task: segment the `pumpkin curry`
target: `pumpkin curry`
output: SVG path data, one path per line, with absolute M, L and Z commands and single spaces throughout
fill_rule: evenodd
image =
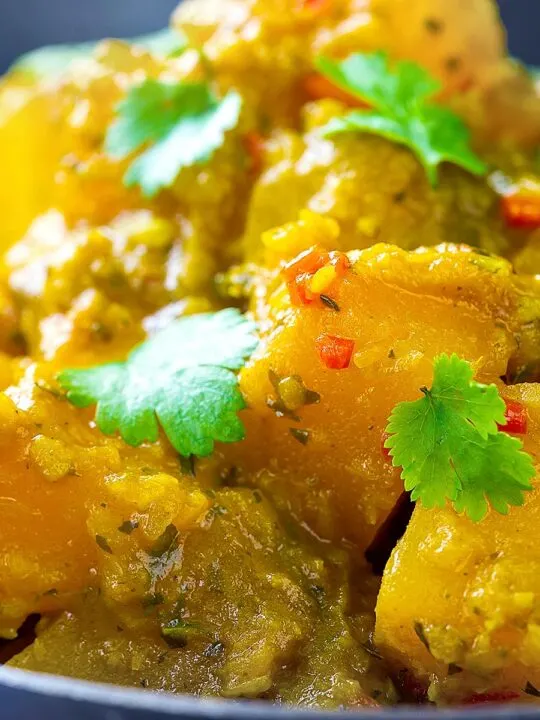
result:
M 20 59 L 0 85 L 0 206 L 2 221 L 0 295 L 0 654 L 13 667 L 154 690 L 330 708 L 373 707 L 398 703 L 538 702 L 540 683 L 540 532 L 532 532 L 540 513 L 540 95 L 533 76 L 507 56 L 504 33 L 492 0 L 188 0 L 180 5 L 167 32 L 129 42 L 107 40 L 93 47 L 45 50 Z

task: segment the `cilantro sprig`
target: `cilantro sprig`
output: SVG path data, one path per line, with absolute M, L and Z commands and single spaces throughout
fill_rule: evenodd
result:
M 237 92 L 231 90 L 222 99 L 218 98 L 206 82 L 186 82 L 174 83 L 148 79 L 139 85 L 132 87 L 117 108 L 117 118 L 108 130 L 105 143 L 105 151 L 114 158 L 124 159 L 136 151 L 142 150 L 129 167 L 123 180 L 127 187 L 138 185 L 146 196 L 151 197 L 163 189 L 171 186 L 182 168 L 208 162 L 219 147 L 223 144 L 226 132 L 234 128 L 239 120 L 242 102 Z
M 332 119 L 323 129 L 323 134 L 328 136 L 349 132 L 364 132 L 378 135 L 406 146 L 414 152 L 424 167 L 431 183 L 435 186 L 438 176 L 438 166 L 444 161 L 452 162 L 477 175 L 483 175 L 488 168 L 470 147 L 470 132 L 461 119 L 450 110 L 434 103 L 429 99 L 441 89 L 441 84 L 424 69 L 415 63 L 406 61 L 390 64 L 385 53 L 377 52 L 372 54 L 354 54 L 342 61 L 335 61 L 326 57 L 320 57 L 316 62 L 318 71 L 340 88 L 369 105 L 371 109 L 350 111 L 342 117 Z
M 465 511 L 471 520 L 478 522 L 486 515 L 489 503 L 493 509 L 502 514 L 507 514 L 510 506 L 521 506 L 524 501 L 524 491 L 531 490 L 531 480 L 536 474 L 531 456 L 523 451 L 522 443 L 518 439 L 498 430 L 497 424 L 505 424 L 505 404 L 494 385 L 484 385 L 473 380 L 473 370 L 470 363 L 457 357 L 443 354 L 435 358 L 432 389 L 422 388 L 423 398 L 410 402 L 403 402 L 395 406 L 386 429 L 390 436 L 385 443 L 396 467 L 401 467 L 406 490 L 412 491 L 411 498 L 420 501 L 426 508 L 443 507 L 449 499 L 458 513 Z
M 106 435 L 118 432 L 129 445 L 137 446 L 146 441 L 155 442 L 158 438 L 160 424 L 172 445 L 183 456 L 206 456 L 212 453 L 215 440 L 227 443 L 244 439 L 244 428 L 237 414 L 245 405 L 235 372 L 240 369 L 257 344 L 254 324 L 234 309 L 227 309 L 219 312 L 190 316 L 174 321 L 164 329 L 132 350 L 126 361 L 105 364 L 85 369 L 68 369 L 58 375 L 58 382 L 67 392 L 67 399 L 76 406 L 83 408 L 97 403 L 96 420 L 98 426 Z

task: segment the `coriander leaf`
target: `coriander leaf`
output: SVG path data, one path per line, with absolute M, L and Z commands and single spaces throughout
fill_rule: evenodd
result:
M 381 110 L 385 109 L 392 115 L 418 103 L 440 90 L 441 84 L 419 65 L 408 61 L 397 63 L 395 72 L 390 69 L 387 55 L 381 51 L 370 54 L 356 53 L 339 62 L 323 56 L 316 60 L 316 68 L 336 85 L 345 91 Z
M 419 122 L 415 124 L 420 132 L 414 143 L 418 146 L 419 157 L 426 170 L 432 184 L 436 184 L 437 178 L 437 166 L 444 160 L 460 166 L 474 175 L 484 175 L 487 171 L 487 166 L 474 152 L 470 146 L 470 132 L 461 119 L 450 110 L 441 106 L 433 105 L 427 105 L 423 107 Z
M 245 407 L 235 371 L 240 369 L 255 347 L 254 324 L 233 308 L 219 312 L 190 316 L 174 321 L 163 330 L 132 350 L 126 361 L 106 364 L 87 369 L 72 369 L 61 372 L 58 377 L 59 384 L 67 391 L 67 397 L 75 406 L 85 408 L 97 402 L 96 423 L 106 435 L 118 432 L 129 445 L 137 446 L 146 441 L 155 442 L 158 438 L 160 424 L 171 443 L 180 454 L 187 457 L 192 455 L 205 456 L 213 452 L 214 441 L 234 442 L 244 438 L 244 428 L 236 413 Z
M 122 159 L 141 149 L 142 151 L 129 167 L 124 180 L 127 186 L 139 185 L 146 196 L 152 196 L 162 189 L 171 186 L 182 168 L 208 162 L 214 153 L 224 142 L 225 133 L 235 127 L 238 122 L 241 108 L 241 97 L 232 90 L 220 101 L 206 83 L 170 83 L 147 79 L 141 84 L 132 88 L 117 107 L 118 117 L 108 130 L 105 145 L 106 151 L 113 157 Z
M 487 512 L 488 503 L 499 513 L 506 514 L 510 505 L 522 505 L 524 501 L 523 491 L 532 489 L 530 481 L 536 474 L 531 456 L 524 452 L 520 441 L 497 429 L 497 425 L 505 423 L 505 404 L 494 385 L 484 385 L 473 380 L 473 372 L 471 364 L 455 356 L 440 355 L 435 359 L 433 385 L 431 389 L 423 388 L 424 397 L 416 401 L 399 403 L 392 412 L 386 429 L 390 436 L 385 443 L 396 467 L 401 467 L 406 490 L 411 491 L 412 500 L 420 500 L 426 508 L 443 507 L 448 499 L 458 512 L 466 512 L 472 521 L 481 521 Z
M 391 68 L 386 55 L 381 52 L 371 54 L 354 54 L 340 62 L 321 56 L 316 63 L 318 70 L 334 84 L 370 105 L 373 109 L 365 111 L 354 110 L 330 121 L 322 130 L 325 137 L 346 132 L 365 132 L 375 134 L 406 146 L 415 153 L 423 165 L 432 184 L 436 184 L 438 165 L 445 160 L 459 165 L 474 174 L 483 175 L 487 170 L 486 166 L 470 147 L 470 133 L 461 119 L 450 110 L 430 102 L 429 98 L 440 89 L 440 83 L 429 75 L 427 71 L 412 62 L 398 62 Z

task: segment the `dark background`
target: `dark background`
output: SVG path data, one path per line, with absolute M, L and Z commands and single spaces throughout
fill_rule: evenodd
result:
M 46 44 L 64 42 L 76 42 L 108 36 L 130 36 L 162 28 L 166 25 L 177 0 L 0 0 L 0 71 L 4 70 L 19 54 Z M 511 52 L 530 64 L 540 65 L 540 0 L 498 0 L 509 34 Z

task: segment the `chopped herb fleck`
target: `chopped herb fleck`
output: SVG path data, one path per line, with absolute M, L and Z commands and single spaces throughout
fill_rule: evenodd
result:
M 180 464 L 182 472 L 184 475 L 196 476 L 196 456 L 192 454 L 188 457 L 180 456 Z
M 198 624 L 184 621 L 180 619 L 174 619 L 161 627 L 161 635 L 168 644 L 173 647 L 186 647 L 190 638 L 197 634 L 200 634 L 200 628 Z
M 148 466 L 145 466 L 140 469 L 141 474 L 147 476 L 152 476 L 157 474 L 160 472 L 156 469 Z
M 107 541 L 104 537 L 100 535 L 96 535 L 95 540 L 98 546 L 105 552 L 109 554 L 112 554 L 113 552 L 110 546 Z
M 438 34 L 444 29 L 444 25 L 441 20 L 434 18 L 430 17 L 425 19 L 425 28 L 430 32 L 434 34 Z
M 153 557 L 161 557 L 170 552 L 178 546 L 178 538 L 179 532 L 174 524 L 169 524 L 160 536 L 159 536 L 150 550 L 149 554 Z
M 325 588 L 319 585 L 313 585 L 309 588 L 314 597 L 318 606 L 321 607 L 324 605 L 326 594 Z
M 310 435 L 310 431 L 291 427 L 289 431 L 293 438 L 305 446 L 309 441 Z
M 118 531 L 128 535 L 130 535 L 139 525 L 138 521 L 126 520 L 118 527 Z
M 316 404 L 320 403 L 321 395 L 315 391 L 307 389 L 306 388 L 305 400 L 305 404 L 308 405 Z
M 43 596 L 57 596 L 58 594 L 58 590 L 55 588 L 51 588 L 43 593 Z
M 278 396 L 277 400 L 270 398 L 267 399 L 267 405 L 275 412 L 278 417 L 285 416 L 299 423 L 300 419 L 295 411 L 304 406 L 314 404 L 320 402 L 320 395 L 316 392 L 306 387 L 300 375 L 279 376 L 276 372 L 271 369 L 268 374 L 269 379 Z
M 461 64 L 461 59 L 456 56 L 452 56 L 447 58 L 445 64 L 448 71 L 452 72 L 456 72 L 460 68 Z
M 207 646 L 203 653 L 204 656 L 208 658 L 215 657 L 222 655 L 225 649 L 223 643 L 216 641 Z
M 419 639 L 429 652 L 431 652 L 428 640 L 425 634 L 424 626 L 420 622 L 416 621 L 414 623 L 414 630 L 416 634 Z
M 145 615 L 150 615 L 156 607 L 163 604 L 165 600 L 163 594 L 158 592 L 159 593 L 150 593 L 146 595 L 142 598 L 141 604 L 145 611 Z
M 222 472 L 220 477 L 222 486 L 227 487 L 237 487 L 238 483 L 238 478 L 239 474 L 237 466 L 232 466 L 232 467 Z
M 91 331 L 96 335 L 97 339 L 106 343 L 111 341 L 114 336 L 111 330 L 104 325 L 104 324 L 100 322 L 95 322 L 91 327 Z
M 256 503 L 259 504 L 262 502 L 262 497 L 259 491 L 255 490 L 253 492 L 253 496 Z
M 281 400 L 277 400 L 273 398 L 269 397 L 266 400 L 267 407 L 273 411 L 277 417 L 287 417 L 292 420 L 298 422 L 300 421 L 300 417 L 295 413 L 287 409 Z
M 529 681 L 528 680 L 524 689 L 524 692 L 532 696 L 536 697 L 540 697 L 540 691 Z
M 328 307 L 334 311 L 339 313 L 340 309 L 340 308 L 338 304 L 335 300 L 324 294 L 320 294 L 320 298 L 323 303 Z
M 395 359 L 396 355 L 395 356 L 395 352 L 393 348 L 389 350 L 388 354 L 388 358 L 391 359 Z
M 273 387 L 277 390 L 280 379 L 278 375 L 274 370 L 270 368 L 268 372 L 268 376 L 269 380 Z
M 450 676 L 463 672 L 463 668 L 458 665 L 454 663 L 449 663 L 447 672 L 448 672 L 449 677 Z
M 48 393 L 57 399 L 62 400 L 66 400 L 66 393 L 62 391 L 55 388 L 44 380 L 39 380 L 34 383 L 37 388 L 43 391 Z
M 369 641 L 364 643 L 360 643 L 361 647 L 364 649 L 367 654 L 374 658 L 378 660 L 382 660 L 383 656 L 377 651 L 373 645 L 372 637 Z
M 20 330 L 14 330 L 9 334 L 9 338 L 15 345 L 20 346 L 21 351 L 27 347 L 27 344 L 25 336 Z M 26 352 L 21 354 L 27 354 Z

